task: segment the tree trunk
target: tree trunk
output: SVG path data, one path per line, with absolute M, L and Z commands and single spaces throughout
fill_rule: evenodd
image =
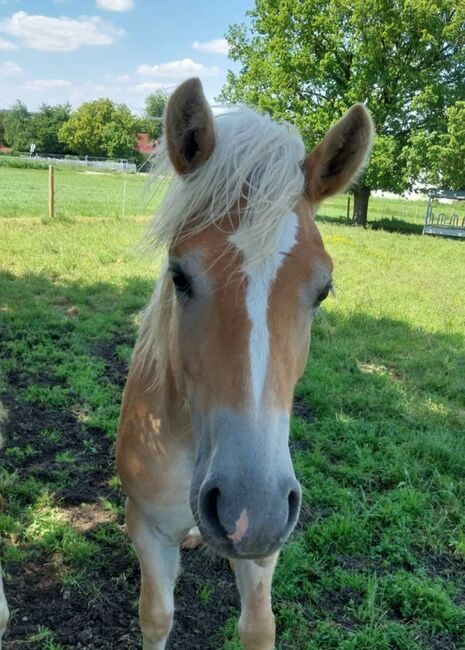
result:
M 369 187 L 364 186 L 354 189 L 354 197 L 353 220 L 355 225 L 360 225 L 366 228 L 367 222 L 368 204 L 370 196 L 371 190 Z

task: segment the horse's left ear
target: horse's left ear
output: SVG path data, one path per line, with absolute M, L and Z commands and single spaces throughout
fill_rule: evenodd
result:
M 347 112 L 329 131 L 319 145 L 309 154 L 304 163 L 304 171 L 306 178 L 306 193 L 311 202 L 318 202 L 329 196 L 346 188 L 355 178 L 363 166 L 370 152 L 374 130 L 370 115 L 365 107 L 361 104 L 355 104 Z
M 212 112 L 203 92 L 201 81 L 197 78 L 191 78 L 180 85 L 171 96 L 166 109 L 165 124 L 166 143 L 170 159 L 174 167 L 179 174 L 186 174 L 193 170 L 208 159 L 213 151 L 215 144 L 215 136 Z

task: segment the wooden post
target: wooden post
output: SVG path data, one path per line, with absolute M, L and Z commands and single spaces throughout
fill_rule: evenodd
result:
M 48 215 L 50 219 L 54 219 L 54 169 L 52 165 L 49 165 L 49 210 Z
M 347 213 L 346 215 L 347 221 L 350 221 L 350 202 L 351 204 L 350 194 L 348 194 L 347 197 Z

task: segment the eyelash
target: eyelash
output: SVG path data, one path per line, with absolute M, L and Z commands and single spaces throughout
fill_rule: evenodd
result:
M 331 283 L 329 283 L 318 295 L 315 303 L 315 307 L 319 307 L 320 304 L 326 299 L 333 288 Z
M 172 266 L 174 267 L 170 267 L 169 271 L 171 275 L 175 289 L 178 295 L 184 298 L 188 298 L 192 297 L 193 291 L 192 283 L 190 277 L 183 272 L 181 268 L 177 266 Z

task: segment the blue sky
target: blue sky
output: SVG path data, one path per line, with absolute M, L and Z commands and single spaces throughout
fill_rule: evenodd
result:
M 0 108 L 6 108 L 19 98 L 34 110 L 41 102 L 58 103 L 69 101 L 75 106 L 86 100 L 104 96 L 127 103 L 134 112 L 140 112 L 146 94 L 159 88 L 169 91 L 185 78 L 196 75 L 201 78 L 208 98 L 211 102 L 222 86 L 228 69 L 235 69 L 235 65 L 228 58 L 224 36 L 229 24 L 246 21 L 245 12 L 253 6 L 252 0 L 0 0 Z

